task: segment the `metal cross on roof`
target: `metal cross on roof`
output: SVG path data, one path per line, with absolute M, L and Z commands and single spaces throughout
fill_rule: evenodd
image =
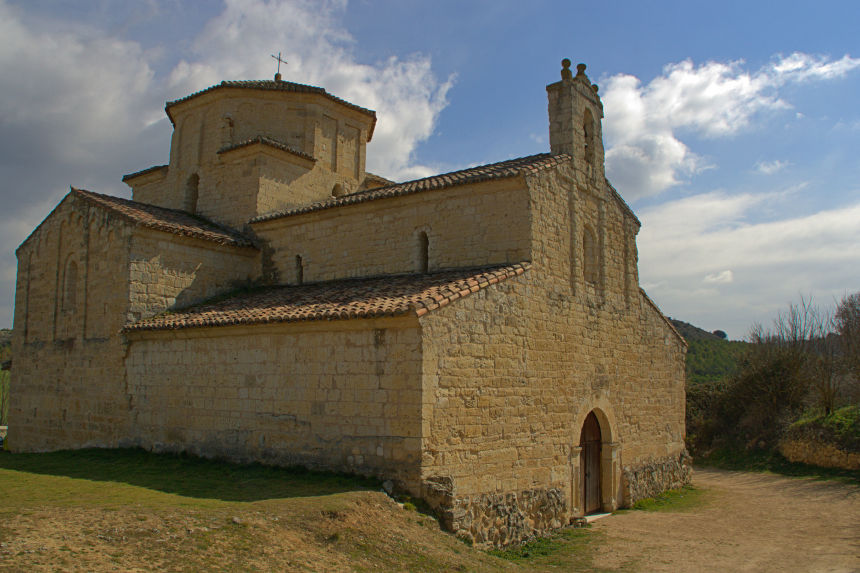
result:
M 282 59 L 281 56 L 281 52 L 279 52 L 277 56 L 273 55 L 270 56 L 278 61 L 278 63 L 277 72 L 275 76 L 275 81 L 280 81 L 281 79 L 280 68 L 281 63 L 287 64 L 287 61 Z

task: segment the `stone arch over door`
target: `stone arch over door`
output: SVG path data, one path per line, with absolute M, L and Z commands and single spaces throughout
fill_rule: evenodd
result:
M 621 471 L 620 446 L 617 440 L 617 426 L 612 408 L 604 400 L 585 406 L 575 416 L 571 434 L 571 519 L 598 511 L 613 511 L 619 507 L 619 499 Z M 597 499 L 587 500 L 587 487 Z M 587 483 L 586 473 L 592 481 Z M 590 466 L 587 465 L 591 456 Z

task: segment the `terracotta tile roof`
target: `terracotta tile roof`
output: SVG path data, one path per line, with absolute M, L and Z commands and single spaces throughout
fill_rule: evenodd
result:
M 491 285 L 522 274 L 531 268 L 531 263 L 525 262 L 511 265 L 447 271 L 428 274 L 399 275 L 357 279 L 347 279 L 296 286 L 269 287 L 246 292 L 172 313 L 163 314 L 128 325 L 124 328 L 125 332 L 180 329 L 200 327 L 368 318 L 404 315 L 410 313 L 420 316 Z
M 127 181 L 146 174 L 157 171 L 162 170 L 166 173 L 168 166 L 166 165 L 156 165 L 133 173 L 127 174 L 122 177 L 122 182 L 127 182 Z
M 218 89 L 227 88 L 238 88 L 271 91 L 280 91 L 298 93 L 309 93 L 320 94 L 333 101 L 370 116 L 373 120 L 368 135 L 367 142 L 371 140 L 376 122 L 376 112 L 372 110 L 350 103 L 327 92 L 324 88 L 286 81 L 264 80 L 246 80 L 244 81 L 223 81 L 219 84 L 166 103 L 165 111 L 173 124 L 175 120 L 169 110 L 176 105 Z
M 303 152 L 296 150 L 281 142 L 264 136 L 259 136 L 225 147 L 218 150 L 218 154 L 225 153 L 252 145 L 256 144 L 260 144 L 284 151 L 313 162 L 316 162 L 316 158 Z
M 442 189 L 455 186 L 513 177 L 536 172 L 570 161 L 570 156 L 565 154 L 554 155 L 546 153 L 504 161 L 388 186 L 361 191 L 344 196 L 331 198 L 311 205 L 260 215 L 250 222 L 259 222 L 352 204 L 434 190 Z
M 240 247 L 254 247 L 253 243 L 246 237 L 237 231 L 223 227 L 215 223 L 183 211 L 164 208 L 79 189 L 71 188 L 71 194 L 109 211 L 133 223 L 144 227 L 179 235 L 211 241 L 224 245 Z

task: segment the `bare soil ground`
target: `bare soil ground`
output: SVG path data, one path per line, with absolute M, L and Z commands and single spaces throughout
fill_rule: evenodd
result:
M 694 477 L 694 486 L 705 491 L 702 505 L 682 512 L 628 511 L 599 520 L 592 527 L 594 533 L 602 534 L 603 542 L 596 546 L 593 564 L 594 568 L 611 570 L 667 571 L 860 572 L 860 488 L 839 483 L 784 477 L 768 474 L 698 469 Z

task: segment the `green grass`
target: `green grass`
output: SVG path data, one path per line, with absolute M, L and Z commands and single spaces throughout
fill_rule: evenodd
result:
M 636 510 L 653 511 L 687 511 L 700 508 L 706 501 L 706 492 L 693 486 L 689 485 L 679 489 L 667 491 L 652 498 L 641 499 L 633 504 L 632 509 Z
M 97 482 L 115 482 L 189 498 L 241 502 L 325 495 L 365 489 L 379 489 L 380 484 L 378 480 L 343 474 L 310 471 L 303 468 L 284 468 L 253 464 L 232 464 L 185 455 L 155 454 L 139 449 L 84 449 L 37 454 L 18 454 L 0 453 L 0 470 L 8 470 L 30 474 L 40 474 L 87 480 L 93 484 L 92 489 L 99 490 Z M 20 494 L 26 495 L 26 483 L 21 482 Z
M 833 480 L 851 484 L 860 485 L 860 470 L 846 470 L 834 468 L 826 468 L 788 461 L 779 452 L 763 450 L 747 450 L 724 448 L 715 451 L 706 456 L 698 457 L 694 460 L 696 465 L 738 471 L 769 472 L 790 477 L 803 477 L 821 480 Z
M 565 570 L 579 570 L 598 571 L 592 567 L 593 555 L 595 548 L 601 537 L 599 533 L 586 528 L 568 527 L 545 537 L 539 537 L 524 544 L 503 549 L 487 551 L 491 555 L 515 563 L 528 569 L 547 568 L 561 568 Z

